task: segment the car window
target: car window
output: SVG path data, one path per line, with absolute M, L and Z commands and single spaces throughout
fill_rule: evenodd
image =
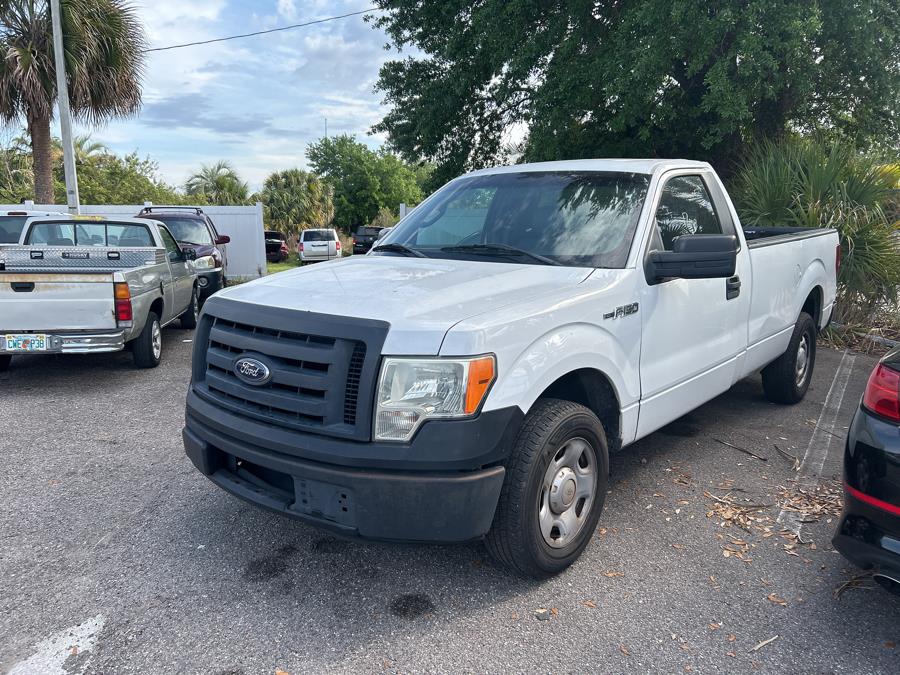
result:
M 133 247 L 155 247 L 153 239 L 149 230 L 146 226 L 140 225 L 120 223 L 110 223 L 106 225 L 108 245 L 112 246 Z
M 722 234 L 723 230 L 715 210 L 709 193 L 700 175 L 674 177 L 668 180 L 663 188 L 656 214 L 657 236 L 655 247 L 670 251 L 674 249 L 674 240 L 681 235 L 708 234 Z
M 336 238 L 335 234 L 333 230 L 304 230 L 302 236 L 304 242 L 313 242 L 334 241 Z
M 459 179 L 448 184 L 410 214 L 379 241 L 379 245 L 395 243 L 417 250 L 429 257 L 470 259 L 475 254 L 481 261 L 508 262 L 517 258 L 503 253 L 503 249 L 524 252 L 517 260 L 529 261 L 528 254 L 564 265 L 588 267 L 621 268 L 626 262 L 649 183 L 649 175 L 623 172 L 535 171 L 486 174 Z
M 360 227 L 357 231 L 357 236 L 376 236 L 380 233 L 383 228 L 377 227 Z
M 167 256 L 170 261 L 176 261 L 182 259 L 182 252 L 179 246 L 167 229 L 161 227 L 159 231 L 165 247 L 167 251 Z
M 212 245 L 213 241 L 210 230 L 205 221 L 196 219 L 174 217 L 166 215 L 163 216 L 154 214 L 153 218 L 164 223 L 174 237 L 179 241 L 192 244 L 208 245 Z
M 75 232 L 74 223 L 46 222 L 41 222 L 32 224 L 25 241 L 26 244 L 57 246 L 72 246 L 75 242 Z
M 24 225 L 28 217 L 26 216 L 0 216 L 0 244 L 13 244 L 18 243 Z

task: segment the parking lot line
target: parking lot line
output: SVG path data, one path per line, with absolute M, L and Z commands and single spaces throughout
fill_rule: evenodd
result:
M 818 481 L 836 436 L 834 431 L 845 393 L 855 361 L 856 355 L 844 350 L 817 421 L 798 470 L 797 487 L 814 487 Z M 790 502 L 786 500 L 776 520 L 800 538 L 803 523 L 799 512 L 787 508 Z

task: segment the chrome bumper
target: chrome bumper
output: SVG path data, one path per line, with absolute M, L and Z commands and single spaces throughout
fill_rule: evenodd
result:
M 0 341 L 0 353 L 14 355 L 57 353 L 92 353 L 121 351 L 125 345 L 125 331 L 116 331 L 115 332 L 93 333 L 44 333 L 47 337 L 47 349 L 33 352 L 17 351 L 5 351 Z

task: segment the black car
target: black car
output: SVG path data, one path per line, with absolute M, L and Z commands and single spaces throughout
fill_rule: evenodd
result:
M 357 230 L 352 239 L 353 249 L 353 254 L 365 253 L 369 251 L 379 237 L 380 233 L 387 228 L 370 226 L 360 226 Z
M 219 235 L 212 221 L 201 208 L 181 206 L 168 207 L 153 206 L 143 208 L 137 217 L 154 219 L 165 224 L 183 248 L 193 249 L 196 255 L 195 267 L 197 270 L 201 301 L 225 286 L 225 276 L 227 263 L 225 247 L 231 240 L 227 235 Z
M 880 585 L 900 596 L 900 346 L 881 359 L 870 376 L 860 406 L 855 415 L 849 431 L 844 458 L 844 510 L 832 544 L 849 560 L 858 566 L 876 571 L 874 578 Z
M 264 232 L 266 255 L 267 260 L 271 262 L 281 262 L 285 260 L 289 257 L 289 250 L 287 244 L 286 237 L 283 233 L 276 231 L 267 231 Z

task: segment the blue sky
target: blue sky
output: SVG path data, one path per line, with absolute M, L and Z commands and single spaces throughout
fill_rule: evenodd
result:
M 166 182 L 179 185 L 201 164 L 227 158 L 255 190 L 272 170 L 306 165 L 305 146 L 323 136 L 327 117 L 329 134 L 350 133 L 375 148 L 385 139 L 366 134 L 385 112 L 373 88 L 380 65 L 398 53 L 383 50 L 388 38 L 357 16 L 299 29 L 250 38 L 149 54 L 141 114 L 137 118 L 111 122 L 97 130 L 80 124 L 75 132 L 88 133 L 120 154 L 136 150 L 155 159 Z M 134 3 L 145 24 L 151 46 L 163 46 L 255 31 L 365 9 L 372 4 L 364 0 L 138 0 Z

